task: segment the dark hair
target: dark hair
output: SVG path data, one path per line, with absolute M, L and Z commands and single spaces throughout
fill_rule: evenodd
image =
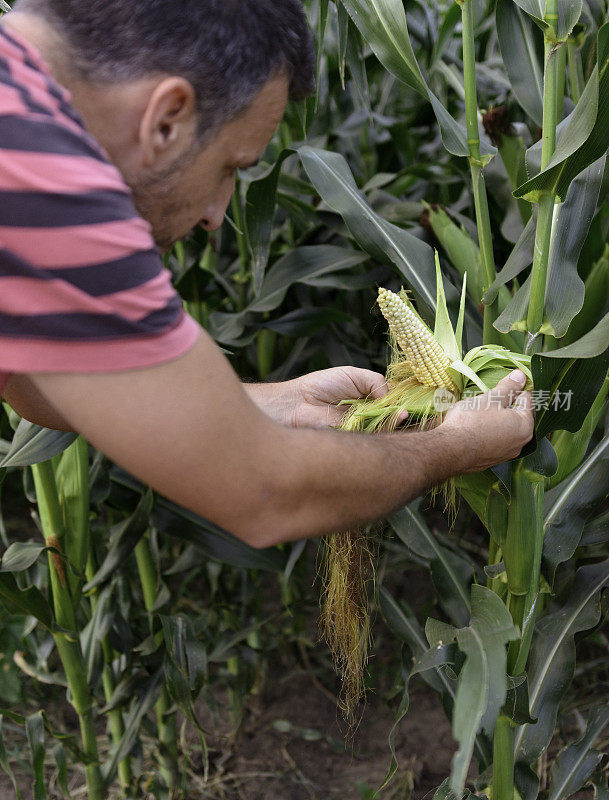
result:
M 66 38 L 73 65 L 83 79 L 93 82 L 110 83 L 135 79 L 158 71 L 185 77 L 194 87 L 199 108 L 201 136 L 208 136 L 245 110 L 255 95 L 274 74 L 285 72 L 290 82 L 290 97 L 298 101 L 310 94 L 314 87 L 314 48 L 301 0 L 173 0 L 170 4 L 165 0 L 23 0 L 16 9 L 40 14 Z

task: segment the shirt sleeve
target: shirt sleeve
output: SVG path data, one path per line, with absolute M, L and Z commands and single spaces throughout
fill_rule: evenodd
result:
M 84 130 L 47 117 L 0 116 L 0 373 L 118 371 L 155 365 L 177 358 L 191 348 L 199 335 L 198 324 L 187 315 L 152 238 L 150 227 L 136 212 L 131 193 L 118 171 Z

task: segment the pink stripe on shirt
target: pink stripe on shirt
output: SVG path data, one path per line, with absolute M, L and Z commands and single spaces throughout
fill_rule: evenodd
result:
M 122 258 L 139 250 L 149 250 L 155 247 L 149 224 L 139 217 L 85 226 L 70 226 L 58 228 L 23 228 L 0 226 L 0 245 L 18 254 L 22 258 L 42 268 L 64 268 L 86 266 L 103 263 Z
M 3 151 L 6 155 L 0 164 L 0 184 L 3 191 L 21 191 L 28 186 L 35 186 L 37 191 L 55 193 L 70 193 L 98 191 L 104 190 L 127 193 L 127 188 L 115 166 L 101 162 L 93 173 L 90 156 L 82 156 L 14 150 L 7 148 Z
M 178 322 L 170 331 L 158 335 L 103 342 L 74 342 L 21 339 L 0 336 L 0 361 L 3 372 L 14 373 L 77 372 L 81 373 L 112 372 L 151 366 L 171 361 L 184 353 L 194 345 L 200 334 L 199 325 L 184 312 Z
M 94 297 L 63 280 L 52 280 L 42 281 L 36 278 L 12 277 L 0 277 L 0 312 L 15 315 L 33 316 L 58 313 L 118 314 L 128 320 L 137 322 L 156 310 L 165 306 L 175 294 L 170 282 L 169 273 L 164 270 L 154 278 L 133 288 L 98 297 Z

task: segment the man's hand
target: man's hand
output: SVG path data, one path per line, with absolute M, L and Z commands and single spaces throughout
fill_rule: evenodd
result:
M 443 423 L 437 430 L 463 439 L 463 472 L 476 472 L 517 457 L 523 447 L 532 437 L 534 429 L 534 417 L 530 392 L 521 391 L 527 379 L 519 369 L 507 376 L 490 392 L 460 401 L 448 411 Z
M 342 401 L 363 398 L 381 398 L 388 392 L 388 386 L 382 375 L 369 370 L 352 367 L 337 367 L 311 373 L 296 379 L 276 384 L 245 384 L 244 387 L 256 404 L 277 422 L 295 428 L 322 428 L 338 426 L 349 406 L 339 405 Z M 406 417 L 408 412 L 404 412 L 399 419 L 400 424 Z

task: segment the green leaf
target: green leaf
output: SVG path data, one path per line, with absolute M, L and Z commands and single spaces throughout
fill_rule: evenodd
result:
M 393 264 L 404 277 L 416 295 L 433 312 L 436 306 L 434 257 L 433 250 L 426 244 L 406 231 L 393 225 L 380 217 L 370 208 L 359 191 L 345 159 L 339 154 L 304 146 L 298 149 L 303 165 L 310 179 L 325 202 L 342 216 L 351 233 L 362 248 L 380 262 Z M 447 297 L 453 298 L 455 294 L 454 289 L 451 295 L 447 290 Z
M 542 29 L 550 29 L 552 36 L 560 40 L 564 40 L 571 31 L 579 19 L 582 9 L 582 0 L 558 0 L 557 6 L 558 12 L 558 19 L 554 28 L 545 21 L 545 4 L 544 0 L 514 0 L 527 14 L 529 14 Z
M 200 553 L 201 564 L 209 558 L 234 566 L 278 572 L 283 572 L 287 562 L 287 555 L 276 548 L 257 549 L 249 546 L 229 533 L 191 512 L 161 498 L 157 498 L 152 517 L 152 521 L 158 530 L 186 541 L 196 546 Z
M 57 782 L 60 790 L 63 796 L 66 800 L 71 800 L 71 796 L 68 785 L 68 773 L 65 749 L 61 743 L 56 743 L 53 748 L 53 754 L 57 767 Z
M 562 604 L 542 618 L 537 624 L 532 645 L 528 672 L 531 713 L 537 720 L 536 725 L 525 725 L 517 729 L 515 735 L 515 751 L 517 759 L 527 765 L 532 764 L 548 746 L 554 730 L 559 704 L 571 682 L 575 666 L 575 634 L 595 627 L 601 616 L 600 595 L 609 580 L 609 560 L 600 563 L 582 567 L 577 571 L 573 585 L 567 590 Z
M 25 589 L 20 589 L 11 573 L 0 573 L 0 598 L 5 606 L 9 613 L 31 615 L 40 621 L 44 626 L 50 630 L 53 624 L 52 612 L 46 599 L 37 587 L 31 586 Z
M 282 151 L 274 165 L 261 176 L 250 183 L 247 190 L 245 200 L 245 224 L 248 242 L 252 256 L 252 269 L 255 295 L 259 294 L 261 288 L 270 251 L 278 182 L 283 163 L 287 157 L 295 153 L 294 149 L 289 148 Z
M 506 643 L 518 637 L 518 632 L 506 607 L 496 594 L 482 586 L 472 585 L 471 604 L 472 613 L 469 627 L 457 631 L 457 641 L 460 649 L 465 655 L 465 662 L 460 673 L 452 721 L 453 734 L 459 743 L 459 748 L 453 759 L 450 786 L 453 792 L 460 798 L 463 794 L 467 772 L 472 756 L 477 733 L 479 728 L 491 733 L 500 710 L 506 699 L 507 688 L 506 667 L 507 654 Z
M 314 284 L 315 280 L 324 276 L 341 272 L 368 260 L 367 254 L 332 245 L 313 245 L 293 249 L 276 261 L 267 271 L 258 297 L 241 312 L 234 314 L 225 314 L 215 313 L 210 316 L 210 330 L 216 340 L 228 343 L 240 337 L 245 329 L 249 314 L 259 314 L 273 310 L 282 304 L 290 287 L 296 283 Z
M 584 297 L 584 284 L 578 273 L 578 262 L 595 213 L 606 160 L 604 155 L 578 175 L 570 185 L 565 202 L 560 206 L 556 215 L 552 233 L 552 240 L 549 261 L 544 313 L 545 323 L 544 330 L 559 338 L 565 334 L 572 320 L 582 308 Z
M 31 567 L 38 559 L 43 551 L 47 550 L 46 545 L 32 542 L 15 542 L 10 545 L 3 556 L 0 565 L 0 572 L 12 573 L 25 571 Z
M 603 753 L 593 749 L 594 743 L 609 723 L 609 706 L 598 706 L 590 710 L 585 734 L 576 742 L 564 748 L 557 756 L 550 771 L 550 787 L 548 800 L 563 800 L 575 794 L 586 782 L 598 765 L 603 757 Z
M 296 338 L 309 337 L 332 324 L 351 321 L 353 319 L 350 315 L 335 308 L 313 307 L 309 308 L 298 308 L 276 319 L 259 324 L 262 328 L 267 328 L 283 335 Z
M 465 129 L 458 124 L 427 85 L 415 57 L 410 41 L 406 16 L 402 0 L 341 0 L 366 41 L 384 67 L 404 83 L 430 102 L 439 125 L 445 148 L 454 155 L 468 157 L 469 151 Z M 482 135 L 481 140 L 481 150 L 487 162 L 496 152 Z
M 108 788 L 113 783 L 118 769 L 118 764 L 126 758 L 134 747 L 140 730 L 146 716 L 153 707 L 158 697 L 158 690 L 161 683 L 163 674 L 160 668 L 140 689 L 138 696 L 134 701 L 125 720 L 125 730 L 118 746 L 112 748 L 108 757 L 102 767 L 102 774 L 104 783 Z
M 601 441 L 572 475 L 545 495 L 544 543 L 543 552 L 546 578 L 552 587 L 557 566 L 572 557 L 579 544 L 585 523 L 597 506 L 609 494 L 609 433 Z
M 553 155 L 545 169 L 514 191 L 514 195 L 537 203 L 542 192 L 552 192 L 562 201 L 565 197 L 572 180 L 583 170 L 598 159 L 605 153 L 609 124 L 609 36 L 609 22 L 598 31 L 597 44 L 597 62 L 580 99 L 571 115 L 559 127 L 560 137 Z M 534 145 L 532 150 L 539 151 L 539 145 Z
M 146 531 L 149 525 L 153 501 L 152 491 L 148 490 L 142 497 L 135 511 L 125 520 L 111 528 L 111 543 L 107 554 L 101 566 L 90 581 L 83 588 L 83 592 L 88 593 L 101 584 L 112 578 L 133 551 L 139 541 Z
M 46 751 L 44 733 L 44 725 L 41 711 L 31 715 L 26 718 L 26 729 L 27 737 L 32 757 L 32 763 L 34 774 L 34 800 L 46 800 L 46 785 L 44 773 L 44 762 Z
M 473 566 L 469 561 L 440 544 L 427 525 L 421 513 L 416 508 L 416 504 L 405 507 L 390 517 L 388 521 L 400 539 L 411 549 L 427 561 L 432 571 L 432 577 L 438 591 L 439 602 L 457 625 L 461 626 L 466 624 L 470 614 L 469 585 L 474 573 Z
M 609 299 L 609 246 L 602 256 L 593 265 L 585 281 L 585 295 L 583 305 L 581 310 L 572 321 L 566 334 L 561 341 L 562 346 L 576 342 L 592 329 L 596 323 L 608 310 L 607 306 Z
M 440 344 L 451 360 L 460 359 L 462 355 L 461 346 L 457 341 L 447 307 L 442 275 L 438 253 L 435 253 L 436 277 L 436 314 L 434 332 L 434 337 Z M 465 291 L 466 283 L 464 278 L 463 290 Z M 463 319 L 461 319 L 461 327 L 463 323 Z
M 591 357 L 582 354 L 586 352 L 586 345 L 578 347 L 583 340 L 570 346 L 573 356 L 568 358 L 557 358 L 555 354 L 567 352 L 568 348 L 533 355 L 531 363 L 535 391 L 547 393 L 547 408 L 540 409 L 536 415 L 536 434 L 539 439 L 555 430 L 564 430 L 575 432 L 581 428 L 604 382 L 609 362 L 609 352 L 601 351 L 602 355 Z
M 552 438 L 552 445 L 558 458 L 558 468 L 547 483 L 547 488 L 550 489 L 562 482 L 572 471 L 578 467 L 584 457 L 593 434 L 601 418 L 607 410 L 607 397 L 609 390 L 609 377 L 607 377 L 580 429 L 574 433 L 567 431 L 556 431 Z M 544 437 L 543 441 L 548 441 Z
M 76 440 L 78 434 L 47 429 L 23 419 L 19 424 L 15 433 L 8 453 L 0 462 L 0 467 L 10 467 L 27 466 L 48 460 L 62 452 Z
M 543 67 L 538 56 L 535 29 L 531 23 L 512 0 L 498 0 L 496 8 L 496 24 L 499 47 L 514 95 L 519 104 L 538 126 L 542 126 L 543 114 Z
M 10 779 L 13 785 L 17 800 L 22 800 L 22 796 L 15 776 L 10 764 L 10 762 L 5 748 L 3 736 L 3 725 L 4 715 L 0 713 L 0 766 Z

